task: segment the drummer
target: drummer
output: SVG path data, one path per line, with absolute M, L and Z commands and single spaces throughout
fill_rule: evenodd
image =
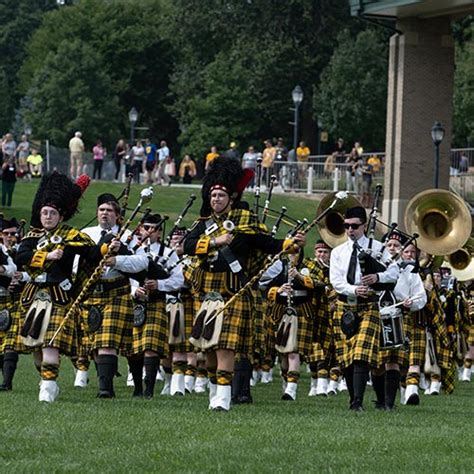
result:
M 394 308 L 394 315 L 400 316 L 403 311 L 403 334 L 407 332 L 409 326 L 412 322 L 412 313 L 419 310 L 425 306 L 427 299 L 422 280 L 417 272 L 413 273 L 416 265 L 417 249 L 414 244 L 410 244 L 401 250 L 403 245 L 408 241 L 407 237 L 395 230 L 383 237 L 389 254 L 392 258 L 401 252 L 400 258 L 398 262 L 400 269 L 399 277 L 395 288 L 391 291 L 386 291 L 380 301 L 388 301 L 392 304 L 403 303 L 399 306 Z M 398 345 L 396 347 L 386 348 L 381 347 L 378 355 L 379 361 L 378 368 L 372 371 L 372 384 L 377 397 L 375 404 L 377 409 L 394 410 L 395 400 L 400 382 L 400 368 L 408 367 L 408 359 L 406 347 Z M 405 341 L 399 341 L 402 345 Z

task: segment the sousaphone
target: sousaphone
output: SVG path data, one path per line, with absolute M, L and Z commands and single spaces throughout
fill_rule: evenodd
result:
M 338 201 L 331 211 L 327 215 L 327 216 L 318 223 L 319 233 L 323 241 L 328 245 L 333 248 L 345 242 L 347 239 L 344 227 L 344 215 L 347 209 L 358 206 L 361 206 L 360 202 L 352 195 L 348 195 L 346 199 Z M 334 201 L 336 193 L 330 193 L 323 198 L 320 202 L 317 211 L 317 215 L 321 215 Z
M 466 281 L 474 279 L 474 236 L 468 239 L 465 245 L 446 257 L 445 259 L 447 263 L 444 265 L 451 269 L 451 274 L 460 281 Z
M 449 255 L 462 247 L 467 241 L 471 233 L 472 225 L 472 220 L 470 212 L 464 201 L 455 194 L 449 191 L 440 189 L 429 189 L 419 193 L 412 198 L 407 206 L 404 217 L 405 229 L 409 234 L 418 233 L 417 245 L 422 250 L 432 255 Z

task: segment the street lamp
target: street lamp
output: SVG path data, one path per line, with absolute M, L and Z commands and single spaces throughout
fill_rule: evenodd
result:
M 296 155 L 298 136 L 298 121 L 299 115 L 298 113 L 300 104 L 303 100 L 303 91 L 299 85 L 296 85 L 292 92 L 292 98 L 294 106 L 294 129 L 293 144 L 293 148 L 295 156 L 296 161 Z
M 138 112 L 135 107 L 132 107 L 129 112 L 128 115 L 129 120 L 131 129 L 130 128 L 131 146 L 133 146 L 134 140 L 134 133 L 135 125 L 137 121 L 138 117 Z
M 435 159 L 434 182 L 434 187 L 437 188 L 439 187 L 439 172 L 440 150 L 440 145 L 443 140 L 444 136 L 445 130 L 442 126 L 439 121 L 436 121 L 433 126 L 431 130 L 431 134 L 432 140 L 435 146 Z

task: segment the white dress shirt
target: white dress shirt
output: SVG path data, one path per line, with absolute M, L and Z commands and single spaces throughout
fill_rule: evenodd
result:
M 173 268 L 169 277 L 165 279 L 157 280 L 157 290 L 161 292 L 178 292 L 184 285 L 184 278 L 181 264 L 178 264 Z M 161 244 L 156 242 L 147 247 L 148 246 L 141 246 L 137 251 L 137 255 L 144 256 L 148 260 L 148 256 L 150 256 L 154 259 L 159 255 Z M 171 254 L 171 255 L 165 264 L 168 268 L 176 263 L 179 259 L 175 252 L 174 252 L 168 247 L 164 248 L 163 256 L 159 257 L 157 261 L 159 263 L 163 262 L 163 260 Z M 131 281 L 132 289 L 132 294 L 133 296 L 139 285 L 136 280 L 132 279 Z
M 399 302 L 409 298 L 415 298 L 409 311 L 417 311 L 423 308 L 427 302 L 427 295 L 422 280 L 418 273 L 410 273 L 413 267 L 410 265 L 400 270 L 398 281 L 393 291 L 396 298 Z
M 330 264 L 330 282 L 338 294 L 349 296 L 356 296 L 356 287 L 361 285 L 361 277 L 362 277 L 360 265 L 358 259 L 357 261 L 354 284 L 349 284 L 347 280 L 347 275 L 354 243 L 351 239 L 333 249 L 331 253 Z M 399 270 L 397 263 L 391 263 L 385 271 L 377 274 L 379 278 L 379 283 L 392 283 L 397 281 Z M 363 249 L 368 249 L 369 240 L 364 234 L 356 243 Z M 376 253 L 382 248 L 382 244 L 374 239 L 372 242 L 372 251 Z
M 14 274 L 17 270 L 17 267 L 13 260 L 8 253 L 7 249 L 6 248 L 3 244 L 0 244 L 0 251 L 2 251 L 7 257 L 7 263 L 2 265 L 4 269 L 4 272 L 0 274 L 2 276 L 9 277 L 7 278 L 12 278 Z
M 132 274 L 137 273 L 148 268 L 148 258 L 144 255 L 115 255 L 116 262 L 114 268 L 106 267 L 105 271 L 102 274 L 101 279 L 106 280 L 121 277 L 124 275 L 120 271 Z M 102 237 L 103 228 L 99 226 L 95 226 L 81 230 L 86 234 L 96 243 L 98 243 Z M 119 229 L 118 224 L 108 231 L 118 235 Z M 125 243 L 125 242 L 130 232 L 126 231 L 120 240 Z

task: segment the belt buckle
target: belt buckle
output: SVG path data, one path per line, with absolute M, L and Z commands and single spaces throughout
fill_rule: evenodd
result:
M 352 296 L 347 296 L 347 303 L 350 305 L 357 305 L 357 298 L 358 297 L 350 295 Z

